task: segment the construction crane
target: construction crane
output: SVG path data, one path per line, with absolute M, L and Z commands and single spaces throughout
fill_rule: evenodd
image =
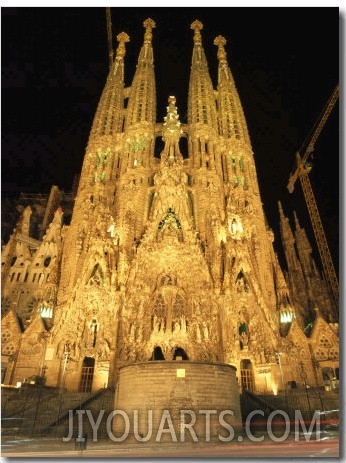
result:
M 107 31 L 108 45 L 109 63 L 109 67 L 111 68 L 113 61 L 114 53 L 112 39 L 112 30 L 111 13 L 111 9 L 110 7 L 106 7 L 106 11 Z
M 312 167 L 308 160 L 309 157 L 314 150 L 314 146 L 333 108 L 338 98 L 339 92 L 339 86 L 337 85 L 327 103 L 321 114 L 318 124 L 304 153 L 302 154 L 298 151 L 296 154 L 296 168 L 293 174 L 290 175 L 289 181 L 287 187 L 291 194 L 294 190 L 294 185 L 298 177 L 299 177 L 307 206 L 320 256 L 326 281 L 334 297 L 336 308 L 338 307 L 339 294 L 338 281 L 324 231 L 314 194 L 308 175 Z

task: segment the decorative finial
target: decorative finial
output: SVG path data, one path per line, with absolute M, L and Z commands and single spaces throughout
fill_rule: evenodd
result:
M 193 31 L 194 29 L 194 40 L 195 44 L 201 44 L 201 37 L 200 30 L 204 29 L 203 28 L 203 24 L 198 20 L 195 20 L 190 26 Z
M 217 56 L 220 62 L 221 61 L 226 61 L 226 53 L 224 47 L 225 46 L 227 42 L 225 38 L 223 36 L 219 35 L 214 40 L 214 45 L 218 46 L 218 51 Z
M 119 43 L 118 47 L 116 51 L 116 60 L 120 60 L 124 58 L 125 54 L 126 54 L 125 43 L 130 41 L 129 35 L 124 32 L 121 32 L 121 33 L 117 35 L 117 40 Z
M 146 31 L 144 37 L 144 42 L 147 43 L 151 43 L 152 39 L 152 29 L 156 27 L 156 24 L 150 17 L 143 22 L 143 26 L 145 27 Z

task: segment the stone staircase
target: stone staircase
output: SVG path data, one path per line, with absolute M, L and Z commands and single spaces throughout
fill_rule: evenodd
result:
M 94 393 L 84 393 L 63 391 L 53 388 L 37 387 L 6 390 L 2 389 L 1 413 L 2 429 L 2 433 L 6 435 L 45 436 L 59 437 L 68 435 L 69 427 L 69 417 L 72 412 L 74 427 L 74 436 L 77 436 L 78 428 L 77 410 L 90 410 L 95 422 L 99 414 L 100 410 L 105 410 L 104 415 L 105 422 L 110 412 L 114 407 L 114 391 L 110 389 L 102 389 Z M 86 416 L 83 416 L 83 424 L 87 433 L 92 432 L 92 428 Z
M 95 424 L 101 414 L 102 417 L 97 430 L 97 439 L 103 439 L 108 437 L 106 426 L 108 416 L 114 409 L 114 390 L 110 389 L 102 389 L 93 394 L 87 394 L 75 393 L 70 399 L 69 406 L 64 406 L 57 419 L 53 421 L 45 428 L 42 431 L 44 435 L 53 435 L 57 437 L 67 437 L 71 431 L 70 428 L 73 428 L 73 438 L 77 437 L 80 433 L 80 420 L 82 423 L 82 434 L 87 433 L 90 438 L 93 434 L 93 430 L 91 425 L 89 415 Z
M 241 406 L 243 419 L 243 423 L 252 411 L 257 410 L 264 413 L 254 415 L 251 421 L 252 427 L 259 429 L 265 428 L 269 417 L 272 412 L 275 417 L 275 421 L 280 427 L 280 422 L 285 425 L 285 416 L 287 415 L 291 424 L 291 429 L 295 427 L 296 413 L 300 414 L 304 421 L 308 423 L 319 415 L 320 419 L 321 428 L 325 428 L 332 427 L 337 428 L 339 423 L 339 398 L 337 392 L 333 391 L 327 391 L 317 388 L 293 390 L 289 389 L 284 393 L 276 395 L 271 395 L 258 393 L 254 393 L 250 391 L 244 391 L 241 395 Z M 281 409 L 286 415 L 278 413 Z

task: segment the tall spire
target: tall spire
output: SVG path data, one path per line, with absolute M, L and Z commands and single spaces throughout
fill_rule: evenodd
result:
M 217 114 L 213 87 L 209 73 L 208 66 L 202 43 L 202 39 L 200 31 L 203 29 L 203 25 L 200 21 L 196 20 L 190 25 L 194 32 L 194 46 L 193 50 L 188 101 L 188 114 L 189 124 L 200 124 L 207 125 L 212 128 L 217 132 Z
M 97 109 L 90 134 L 85 156 L 79 184 L 79 192 L 84 191 L 86 195 L 94 195 L 95 190 L 99 189 L 116 175 L 112 169 L 114 153 L 111 148 L 114 143 L 114 138 L 122 132 L 124 113 L 124 67 L 125 43 L 129 41 L 129 37 L 124 31 L 117 36 L 119 44 L 116 53 L 116 57 L 113 62 L 107 78 L 106 84 L 102 93 Z
M 306 286 L 304 275 L 301 263 L 298 258 L 295 243 L 296 241 L 289 223 L 289 219 L 284 214 L 281 202 L 278 201 L 280 220 L 280 226 L 282 242 L 287 264 L 287 278 L 288 284 L 294 295 L 293 302 L 297 310 L 296 312 L 297 318 L 301 326 L 305 326 L 309 310 L 310 301 L 312 298 L 308 288 Z M 304 301 L 303 305 L 300 301 Z
M 136 71 L 133 80 L 129 97 L 125 129 L 126 130 L 133 126 L 146 122 L 153 124 L 156 122 L 156 91 L 154 69 L 154 63 L 152 43 L 152 31 L 155 26 L 155 22 L 149 18 L 142 23 L 145 29 L 144 39 L 144 43 L 140 51 Z
M 241 103 L 235 84 L 233 77 L 227 62 L 227 57 L 225 49 L 226 39 L 220 35 L 214 39 L 214 43 L 218 48 L 217 56 L 219 61 L 218 71 L 217 98 L 219 133 L 223 141 L 221 152 L 224 182 L 229 185 L 229 195 L 234 198 L 248 196 L 247 201 L 251 201 L 253 207 L 262 209 L 261 204 L 256 204 L 260 196 L 260 192 L 256 172 L 256 167 L 245 117 Z
M 300 229 L 301 228 L 299 222 L 298 217 L 296 213 L 296 211 L 294 211 L 294 215 L 295 225 L 296 229 Z
M 286 257 L 289 272 L 290 271 L 299 271 L 300 275 L 302 271 L 301 265 L 298 259 L 296 250 L 295 246 L 296 240 L 293 233 L 289 222 L 289 218 L 284 215 L 284 213 L 281 202 L 278 201 L 279 212 L 280 218 L 280 227 L 283 246 Z
M 282 238 L 285 244 L 290 246 L 294 246 L 295 241 L 293 233 L 289 223 L 289 219 L 284 215 L 284 213 L 282 205 L 280 201 L 278 201 L 278 205 L 280 218 L 280 226 L 281 230 Z
M 312 257 L 312 248 L 309 241 L 304 228 L 301 228 L 297 216 L 296 211 L 294 211 L 295 227 L 295 237 L 296 245 L 300 261 L 302 265 L 304 273 L 309 276 L 314 275 L 318 273 L 316 268 L 315 263 Z
M 244 114 L 240 100 L 231 71 L 227 63 L 227 55 L 224 47 L 227 43 L 225 38 L 220 35 L 214 39 L 214 43 L 218 48 L 217 56 L 219 61 L 218 78 L 218 95 L 219 125 L 220 134 L 226 138 L 234 138 L 242 141 L 250 147 L 251 145 Z
M 126 51 L 125 48 L 125 43 L 129 41 L 129 37 L 125 32 L 121 32 L 117 37 L 119 44 L 116 53 L 116 57 L 112 65 L 96 112 L 90 136 L 89 143 L 97 137 L 105 135 L 113 135 L 122 131 L 122 127 L 124 92 L 124 59 Z
M 305 229 L 300 226 L 296 212 L 294 210 L 295 228 L 295 234 L 294 232 L 298 257 L 308 286 L 311 301 L 318 307 L 326 320 L 337 319 L 334 303 L 331 293 L 327 299 L 326 296 L 328 293 L 327 285 L 323 277 L 320 273 L 313 257 L 312 247 L 306 233 Z
M 49 275 L 49 282 L 47 278 L 43 289 L 42 296 L 39 300 L 38 309 L 45 326 L 48 330 L 52 327 L 57 301 L 57 294 L 60 277 L 60 268 L 61 250 L 62 242 L 61 233 L 63 212 L 60 206 L 55 212 L 54 217 L 42 241 L 42 254 L 47 255 L 54 249 L 56 253 L 56 256 L 53 261 Z

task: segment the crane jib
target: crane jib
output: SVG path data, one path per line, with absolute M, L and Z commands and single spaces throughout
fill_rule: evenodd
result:
M 335 310 L 337 318 L 339 296 L 338 281 L 331 256 L 319 213 L 316 201 L 308 175 L 312 167 L 308 165 L 308 159 L 314 148 L 315 143 L 321 132 L 338 98 L 339 92 L 339 86 L 337 85 L 327 103 L 321 115 L 317 126 L 303 155 L 301 156 L 299 150 L 296 154 L 296 159 L 297 163 L 294 173 L 290 175 L 287 187 L 291 194 L 294 190 L 294 185 L 298 177 L 299 177 L 310 218 L 321 260 L 326 281 L 333 295 L 335 303 Z

